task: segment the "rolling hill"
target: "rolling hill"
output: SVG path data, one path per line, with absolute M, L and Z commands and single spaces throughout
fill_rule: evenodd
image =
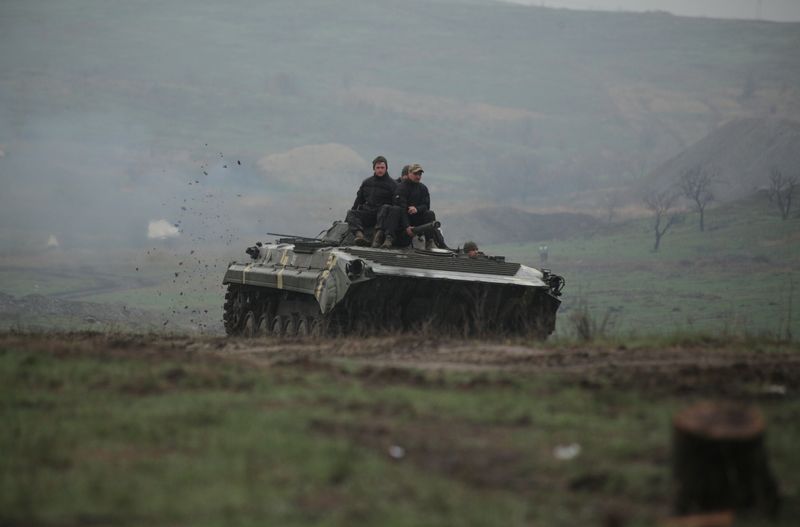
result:
M 775 167 L 787 175 L 800 176 L 800 122 L 781 119 L 766 119 L 753 118 L 735 120 L 725 124 L 662 165 L 653 172 L 652 176 L 661 186 L 673 184 L 685 169 L 711 164 L 719 168 L 721 181 L 714 188 L 715 195 L 722 201 L 742 198 L 761 188 L 768 187 L 770 171 Z
M 275 228 L 318 231 L 321 216 L 346 208 L 358 181 L 369 172 L 344 165 L 347 172 L 298 185 L 292 170 L 268 171 L 260 160 L 292 160 L 297 152 L 320 152 L 333 143 L 355 160 L 386 154 L 392 171 L 411 161 L 426 167 L 426 180 L 442 206 L 533 206 L 571 201 L 573 194 L 632 183 L 730 119 L 767 117 L 800 120 L 800 24 L 682 18 L 659 13 L 602 13 L 520 6 L 486 1 L 354 0 L 239 2 L 226 6 L 209 0 L 168 0 L 155 8 L 118 1 L 78 0 L 72 2 L 7 0 L 0 11 L 0 175 L 0 223 L 11 226 L 0 234 L 0 246 L 9 251 L 54 235 L 67 246 L 148 244 L 144 234 L 149 220 L 176 221 L 188 190 L 217 195 L 224 190 L 250 199 L 225 206 L 232 230 L 255 236 L 254 217 Z M 315 159 L 306 163 L 321 172 L 338 172 L 342 167 Z M 242 163 L 235 171 L 225 165 L 230 156 Z

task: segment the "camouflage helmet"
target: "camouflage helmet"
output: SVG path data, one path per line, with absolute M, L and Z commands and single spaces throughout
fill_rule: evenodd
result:
M 473 251 L 478 251 L 478 245 L 473 241 L 468 241 L 466 242 L 465 242 L 462 249 L 464 253 L 467 253 Z

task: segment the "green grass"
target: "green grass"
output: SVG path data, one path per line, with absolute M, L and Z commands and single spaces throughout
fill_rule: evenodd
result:
M 86 523 L 109 525 L 503 525 L 596 525 L 615 510 L 633 525 L 650 525 L 668 513 L 670 500 L 669 416 L 686 401 L 666 391 L 651 394 L 641 388 L 621 389 L 599 378 L 589 386 L 555 374 L 412 373 L 377 379 L 357 366 L 307 368 L 300 364 L 257 369 L 235 360 L 177 352 L 159 355 L 103 350 L 54 354 L 5 346 L 0 351 L 0 398 L 4 425 L 0 431 L 0 523 L 7 525 L 58 525 Z M 797 398 L 793 396 L 762 405 L 773 426 L 767 438 L 771 460 L 787 495 L 785 516 L 775 525 L 791 525 L 796 512 L 800 465 L 795 446 L 800 438 Z M 559 461 L 551 453 L 558 444 L 579 443 L 582 451 L 574 461 Z M 400 460 L 387 455 L 390 445 L 402 445 L 407 454 Z M 743 385 L 741 397 L 752 397 Z
M 62 274 L 54 275 L 49 272 L 39 272 L 35 270 L 20 268 L 6 268 L 0 270 L 0 292 L 20 296 L 35 294 L 50 295 L 82 289 L 94 286 L 95 282 L 89 275 L 66 276 Z
M 102 303 L 123 303 L 130 306 L 143 309 L 166 310 L 172 307 L 178 307 L 182 309 L 185 304 L 193 308 L 211 308 L 221 313 L 220 299 L 224 297 L 225 288 L 219 283 L 215 283 L 210 291 L 189 289 L 185 289 L 164 284 L 157 286 L 98 294 L 85 297 L 81 300 Z
M 609 226 L 599 225 L 594 233 L 567 240 L 549 241 L 550 259 L 547 266 L 568 280 L 557 325 L 556 337 L 574 337 L 572 318 L 585 302 L 590 316 L 599 323 L 608 313 L 607 336 L 626 337 L 678 334 L 778 337 L 800 336 L 800 238 L 797 217 L 783 222 L 764 197 L 720 206 L 707 212 L 707 232 L 698 231 L 696 216 L 691 214 L 666 234 L 659 252 L 653 252 L 650 219 L 639 219 Z M 220 284 L 225 266 L 233 253 L 201 249 L 191 259 L 184 255 L 161 253 L 157 256 L 108 256 L 100 278 L 93 269 L 81 271 L 79 267 L 62 268 L 0 269 L 0 291 L 19 295 L 35 291 L 66 294 L 108 283 L 117 289 L 68 297 L 82 301 L 123 304 L 171 317 L 178 316 L 208 324 L 219 324 L 224 289 Z M 539 267 L 537 243 L 488 246 L 487 253 L 505 255 L 509 260 Z M 77 329 L 66 321 L 64 325 L 54 319 L 48 322 L 61 329 Z
M 634 220 L 610 227 L 600 227 L 593 235 L 574 239 L 548 242 L 550 255 L 547 266 L 567 279 L 559 334 L 569 334 L 568 316 L 581 301 L 587 303 L 593 317 L 599 320 L 609 311 L 614 323 L 613 332 L 620 334 L 648 334 L 693 331 L 732 334 L 800 335 L 800 239 L 798 218 L 782 221 L 770 204 L 762 198 L 726 205 L 706 212 L 706 232 L 699 232 L 696 215 L 691 214 L 666 234 L 657 253 L 652 250 L 653 238 L 649 219 Z M 490 253 L 506 255 L 509 259 L 538 266 L 538 244 L 508 245 L 489 246 Z

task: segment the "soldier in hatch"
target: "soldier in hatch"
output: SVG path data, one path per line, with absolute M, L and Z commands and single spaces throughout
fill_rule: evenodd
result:
M 407 178 L 398 185 L 394 197 L 395 208 L 387 210 L 387 220 L 384 225 L 386 238 L 382 247 L 389 248 L 394 241 L 394 236 L 402 238 L 401 245 L 406 245 L 406 236 L 409 240 L 414 236 L 412 227 L 436 221 L 435 213 L 430 208 L 430 196 L 426 185 L 421 183 L 421 178 L 424 171 L 420 164 L 411 164 L 409 168 Z M 431 249 L 434 245 L 434 238 L 432 234 L 425 234 L 425 249 Z
M 346 215 L 346 220 L 355 238 L 355 245 L 365 246 L 369 245 L 369 241 L 365 238 L 364 229 L 376 226 L 376 236 L 378 232 L 382 233 L 384 219 L 391 207 L 397 184 L 388 173 L 388 163 L 385 157 L 379 156 L 373 160 L 373 175 L 363 180 L 357 192 L 356 198 L 352 208 Z
M 479 250 L 478 245 L 472 241 L 468 241 L 464 243 L 462 250 L 462 254 L 470 258 L 477 258 L 481 254 L 482 254 Z
M 395 181 L 399 184 L 406 180 L 407 178 L 409 169 L 411 165 L 405 165 L 402 169 L 401 176 Z

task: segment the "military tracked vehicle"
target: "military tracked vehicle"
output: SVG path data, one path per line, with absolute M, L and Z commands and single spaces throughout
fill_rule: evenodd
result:
M 481 255 L 471 257 L 449 249 L 424 250 L 413 245 L 400 249 L 376 249 L 356 246 L 345 222 L 334 222 L 333 226 L 318 239 L 281 235 L 272 243 L 258 244 L 245 250 L 251 261 L 229 263 L 223 282 L 227 287 L 224 306 L 224 325 L 228 335 L 255 336 L 317 336 L 426 330 L 452 336 L 529 335 L 544 339 L 554 331 L 564 278 L 549 272 L 506 261 L 503 257 Z M 444 246 L 438 224 L 421 227 L 418 232 L 435 229 Z

